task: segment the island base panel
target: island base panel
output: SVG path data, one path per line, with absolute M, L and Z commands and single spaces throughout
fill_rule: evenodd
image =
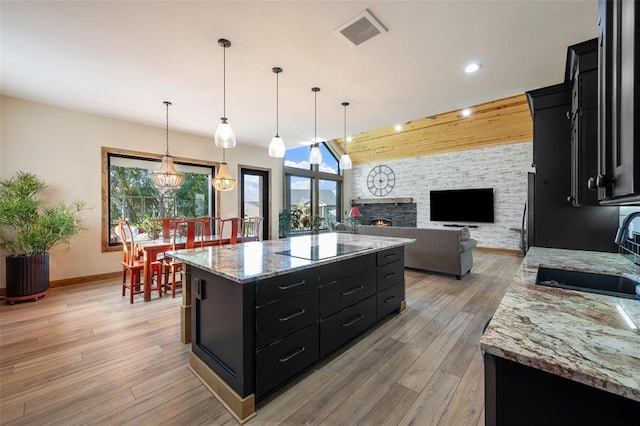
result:
M 190 352 L 189 369 L 242 425 L 251 419 L 256 416 L 255 403 L 255 396 L 252 394 L 244 398 L 240 396 L 229 386 L 195 354 Z

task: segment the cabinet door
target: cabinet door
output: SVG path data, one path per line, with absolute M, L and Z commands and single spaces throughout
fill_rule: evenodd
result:
M 602 204 L 618 204 L 625 201 L 638 201 L 640 197 L 640 123 L 640 84 L 637 77 L 638 72 L 637 68 L 640 40 L 637 24 L 640 14 L 640 9 L 634 0 L 612 1 L 601 0 L 600 9 L 599 62 L 602 68 L 599 72 L 599 104 L 600 108 L 599 129 L 599 148 L 600 154 L 599 173 L 595 181 L 598 188 L 599 198 L 606 201 Z
M 376 322 L 376 294 L 366 299 L 325 319 L 320 322 L 320 356 L 324 357 L 368 328 Z

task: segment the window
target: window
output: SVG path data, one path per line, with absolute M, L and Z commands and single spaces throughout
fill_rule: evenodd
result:
M 186 176 L 180 189 L 164 193 L 155 187 L 151 181 L 150 174 L 159 168 L 161 156 L 137 152 L 103 148 L 103 251 L 120 250 L 120 238 L 115 232 L 117 219 L 125 219 L 130 223 L 137 238 L 149 238 L 147 231 L 153 226 L 150 219 L 160 217 L 185 217 L 214 216 L 214 192 L 210 184 L 210 179 L 215 173 L 215 163 L 193 160 L 184 160 L 173 158 L 177 170 Z
M 327 145 L 321 142 L 320 147 L 323 158 L 322 164 L 311 167 L 308 161 L 310 147 L 304 147 L 288 150 L 285 155 L 285 209 L 290 212 L 290 222 L 288 232 L 298 232 L 314 230 L 325 230 L 329 228 L 329 224 L 341 220 L 342 178 L 339 174 L 339 162 Z

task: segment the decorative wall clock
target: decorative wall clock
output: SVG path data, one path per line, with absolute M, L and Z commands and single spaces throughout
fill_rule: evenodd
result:
M 395 184 L 395 175 L 392 169 L 385 165 L 379 165 L 373 168 L 372 168 L 368 176 L 367 181 L 368 188 L 371 193 L 376 196 L 383 196 L 389 194 Z

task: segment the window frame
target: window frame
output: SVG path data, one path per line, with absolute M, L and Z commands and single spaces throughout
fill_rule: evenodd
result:
M 101 146 L 101 197 L 102 201 L 101 224 L 101 252 L 114 252 L 123 250 L 120 245 L 110 245 L 109 237 L 110 235 L 110 213 L 109 209 L 110 203 L 109 171 L 110 165 L 110 160 L 112 156 L 156 162 L 160 165 L 163 155 L 151 153 Z M 174 163 L 179 164 L 210 168 L 214 177 L 220 163 L 211 161 L 172 156 Z M 219 209 L 219 197 L 216 196 L 216 191 L 213 191 L 210 202 L 210 208 L 214 215 Z
M 311 165 L 311 170 L 293 167 L 283 166 L 283 209 L 290 209 L 291 203 L 290 197 L 291 197 L 289 185 L 290 176 L 311 178 L 311 215 L 319 215 L 320 192 L 319 185 L 320 180 L 337 181 L 336 190 L 336 221 L 343 221 L 343 215 L 342 211 L 343 207 L 344 180 L 342 172 L 339 167 L 339 160 L 331 146 L 325 142 L 321 142 L 338 163 L 338 174 L 323 172 L 319 170 L 319 165 Z

